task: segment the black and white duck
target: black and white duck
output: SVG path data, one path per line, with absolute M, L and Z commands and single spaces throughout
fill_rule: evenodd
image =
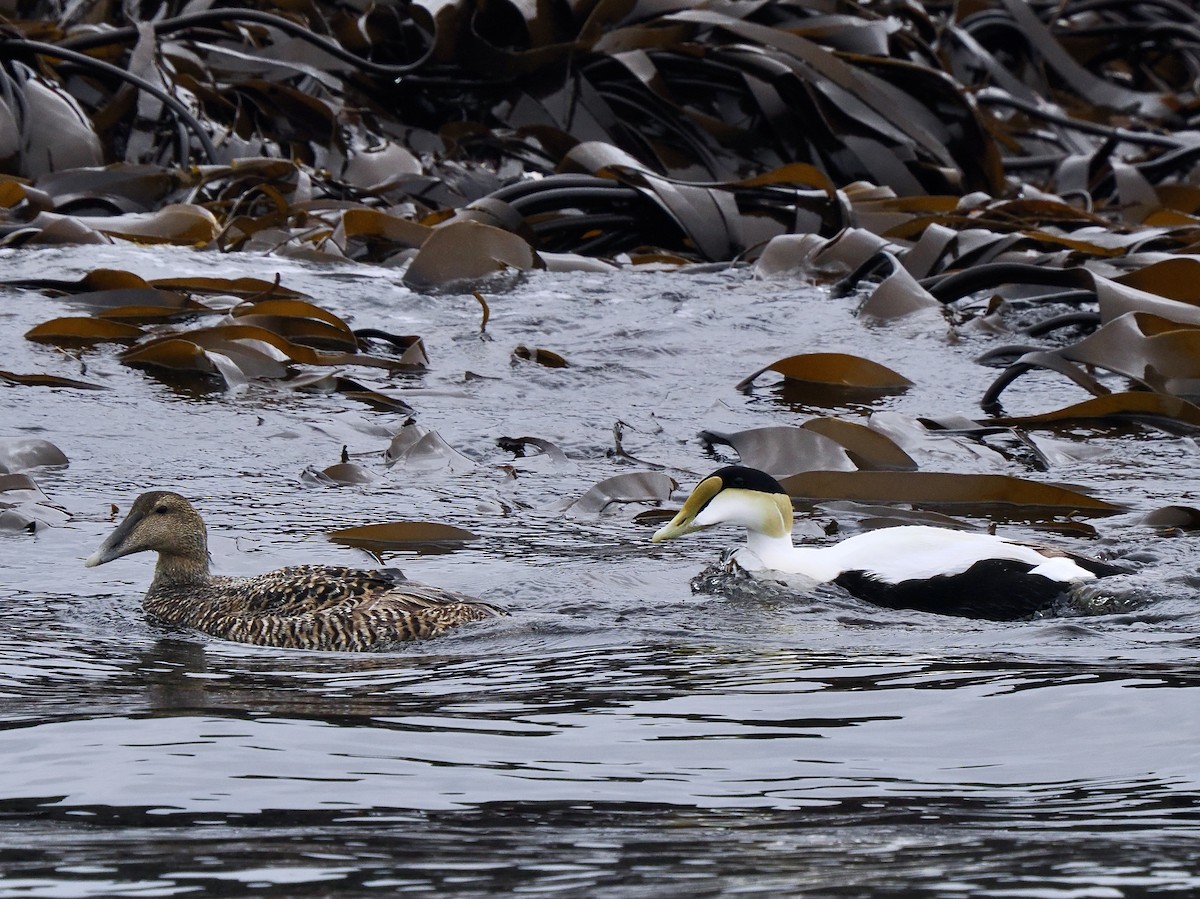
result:
M 778 481 L 762 471 L 741 466 L 725 467 L 699 482 L 675 517 L 652 536 L 655 543 L 719 524 L 739 525 L 749 531 L 746 545 L 735 552 L 733 561 L 752 576 L 812 583 L 834 583 L 861 599 L 890 608 L 908 608 L 945 614 L 999 620 L 1021 619 L 1048 608 L 1078 583 L 1122 572 L 1122 568 L 1054 548 L 1016 542 L 988 534 L 921 525 L 889 527 L 856 535 L 828 547 L 798 547 L 793 544 L 793 510 L 791 500 Z
M 505 615 L 504 610 L 466 595 L 407 580 L 396 570 L 369 571 L 337 566 L 293 566 L 250 577 L 227 577 L 211 575 L 205 523 L 190 503 L 176 492 L 154 491 L 140 495 L 123 521 L 84 564 L 90 568 L 139 551 L 158 552 L 155 575 L 142 603 L 147 614 L 159 622 L 194 628 L 219 638 L 273 647 L 338 651 L 379 651 L 409 640 L 433 637 L 464 623 Z

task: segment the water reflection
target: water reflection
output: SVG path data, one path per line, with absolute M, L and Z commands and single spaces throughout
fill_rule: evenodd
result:
M 901 395 L 910 388 L 875 388 L 850 385 L 822 384 L 784 379 L 767 387 L 747 388 L 747 395 L 757 395 L 787 408 L 793 413 L 814 416 L 837 412 L 863 414 L 885 405 L 884 400 Z
M 853 661 L 797 650 L 760 652 L 674 644 L 607 646 L 489 660 L 463 656 L 318 657 L 260 652 L 234 653 L 171 639 L 152 644 L 108 688 L 127 710 L 104 718 L 93 714 L 11 725 L 0 737 L 8 768 L 0 774 L 0 796 L 29 796 L 29 784 L 51 778 L 67 807 L 155 802 L 165 810 L 258 813 L 270 808 L 447 808 L 508 801 L 620 800 L 633 782 L 644 801 L 706 807 L 787 808 L 822 800 L 901 792 L 958 795 L 1093 778 L 1134 782 L 1172 765 L 1200 765 L 1195 726 L 1155 733 L 1152 723 L 1165 707 L 1187 721 L 1196 674 L 1163 666 L 1012 665 L 986 660 L 874 658 Z M 1157 692 L 1152 708 L 1140 698 L 1148 689 Z M 1184 778 L 1176 788 L 1194 790 L 1195 780 Z
M 85 810 L 70 828 L 43 817 L 25 817 L 26 849 L 1 855 L 8 888 L 25 895 L 44 895 L 56 888 L 78 895 L 176 895 L 202 888 L 219 894 L 324 895 L 328 891 L 473 895 L 568 892 L 607 897 L 722 894 L 843 896 L 882 895 L 1092 895 L 1100 883 L 1116 895 L 1195 890 L 1200 884 L 1190 847 L 1164 840 L 1155 818 L 1098 831 L 1086 820 L 1042 814 L 999 797 L 948 800 L 894 797 L 881 800 L 846 799 L 788 812 L 726 813 L 640 803 L 492 804 L 469 811 L 415 813 L 385 809 L 366 814 L 272 812 L 246 819 L 194 816 L 164 829 L 160 821 L 131 810 L 117 817 L 105 809 Z M 1129 784 L 1130 795 L 1152 807 L 1162 784 Z M 1015 870 L 1036 891 L 1012 883 Z M 10 805 L 0 811 L 7 817 L 23 811 Z

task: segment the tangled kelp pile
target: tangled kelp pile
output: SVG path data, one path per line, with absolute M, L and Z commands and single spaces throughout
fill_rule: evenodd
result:
M 1188 227 L 1200 205 L 1200 190 L 1187 182 L 1200 148 L 1196 133 L 1199 14 L 1179 3 L 1030 3 L 1014 0 L 948 6 L 907 2 L 637 3 L 627 0 L 535 4 L 458 2 L 358 8 L 314 2 L 267 10 L 232 7 L 183 12 L 181 4 L 141 5 L 141 22 L 110 5 L 9 4 L 2 60 L 0 164 L 9 175 L 0 189 L 7 243 L 87 238 L 94 233 L 240 248 L 283 248 L 377 260 L 420 246 L 433 228 L 466 218 L 512 231 L 538 251 L 610 255 L 657 247 L 693 260 L 755 256 L 770 237 L 783 233 L 832 234 L 862 224 L 888 236 L 901 224 L 888 215 L 870 222 L 838 189 L 862 181 L 912 199 L 903 239 L 930 223 L 959 230 L 981 224 L 955 204 L 966 194 L 1012 199 L 1027 184 L 1064 198 L 1063 208 L 997 210 L 1003 234 L 1049 229 L 1061 238 L 1083 228 Z M 345 221 L 366 208 L 392 218 Z

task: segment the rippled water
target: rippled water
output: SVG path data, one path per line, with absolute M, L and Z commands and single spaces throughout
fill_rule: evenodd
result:
M 796 283 L 754 281 L 748 273 L 538 274 L 488 296 L 493 315 L 481 340 L 478 304 L 468 295 L 412 296 L 391 271 L 165 251 L 84 248 L 0 255 L 0 277 L 73 277 L 102 264 L 152 276 L 274 274 L 360 325 L 424 336 L 433 370 L 403 382 L 420 421 L 479 463 L 465 474 L 384 469 L 379 458 L 399 420 L 343 398 L 292 394 L 268 384 L 234 395 L 166 383 L 117 363 L 112 347 L 86 354 L 87 378 L 115 388 L 105 394 L 23 387 L 0 389 L 0 436 L 44 436 L 67 452 L 69 468 L 32 472 L 44 491 L 73 514 L 71 524 L 32 536 L 0 535 L 0 896 L 320 895 L 348 892 L 630 896 L 722 895 L 1107 897 L 1200 891 L 1200 673 L 1194 537 L 1161 538 L 1139 524 L 1140 513 L 1170 502 L 1195 503 L 1195 441 L 1148 431 L 1035 434 L 1056 464 L 1040 475 L 988 448 L 949 440 L 920 442 L 913 451 L 926 470 L 996 471 L 1075 483 L 1133 510 L 1095 523 L 1100 537 L 1081 548 L 1122 558 L 1138 571 L 1112 586 L 1117 612 L 1002 624 L 875 609 L 829 588 L 810 597 L 693 595 L 687 584 L 734 536 L 715 532 L 655 547 L 629 508 L 594 517 L 564 516 L 563 504 L 603 478 L 640 466 L 611 452 L 618 420 L 625 453 L 667 467 L 688 487 L 718 465 L 695 432 L 795 423 L 830 410 L 792 406 L 770 384 L 743 396 L 731 386 L 759 366 L 796 352 L 849 351 L 895 367 L 918 383 L 906 394 L 833 414 L 905 428 L 910 415 L 972 415 L 994 373 L 972 359 L 1005 336 L 952 335 L 937 316 L 875 326 L 852 318 L 854 303 Z M 385 656 L 314 654 L 247 647 L 147 625 L 138 605 L 153 563 L 144 555 L 85 570 L 81 561 L 111 529 L 110 508 L 155 485 L 191 496 L 209 522 L 217 568 L 237 574 L 311 560 L 372 564 L 366 554 L 326 542 L 329 529 L 395 518 L 426 518 L 470 528 L 483 538 L 455 554 L 387 557 L 415 578 L 485 596 L 514 614 Z M 76 362 L 20 337 L 35 322 L 72 312 L 71 302 L 0 288 L 0 368 L 80 376 Z M 310 487 L 300 473 L 336 462 L 343 446 L 382 477 L 366 487 Z M 1078 397 L 1051 376 L 1007 392 L 1012 412 L 1054 408 Z M 495 440 L 530 435 L 555 442 L 571 460 L 513 459 Z M 510 360 L 517 343 L 557 350 L 572 364 L 563 371 Z

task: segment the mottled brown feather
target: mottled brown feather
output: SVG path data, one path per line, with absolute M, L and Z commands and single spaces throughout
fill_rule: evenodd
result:
M 209 568 L 204 522 L 187 501 L 176 494 L 158 491 L 141 495 L 126 518 L 86 563 L 93 566 L 138 551 L 153 550 L 160 554 L 155 577 L 142 603 L 147 613 L 159 622 L 190 627 L 221 638 L 265 646 L 340 651 L 379 651 L 405 641 L 436 636 L 464 623 L 504 615 L 503 609 L 462 594 L 407 580 L 396 570 L 369 571 L 337 566 L 295 566 L 245 578 L 211 576 Z

